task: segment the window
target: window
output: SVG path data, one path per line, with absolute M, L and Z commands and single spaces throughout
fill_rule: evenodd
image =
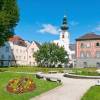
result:
M 91 46 L 91 44 L 89 43 L 81 43 L 81 48 L 90 48 Z
M 2 60 L 0 63 L 0 66 L 4 66 L 4 62 Z
M 31 56 L 28 57 L 31 58 Z
M 16 49 L 17 54 L 18 53 L 18 49 Z
M 30 64 L 31 66 L 31 61 Z
M 85 53 L 83 52 L 80 53 L 80 58 L 85 58 Z
M 83 62 L 83 67 L 88 67 L 88 66 L 87 62 Z
M 96 65 L 96 67 L 100 67 L 100 62 L 97 62 Z
M 100 46 L 100 43 L 96 43 L 96 46 Z
M 4 55 L 1 55 L 1 59 L 4 59 L 5 58 Z
M 72 54 L 71 56 L 74 60 L 75 58 L 75 54 Z
M 34 48 L 32 48 L 31 51 L 34 52 Z
M 18 57 L 19 56 L 16 56 L 16 60 Z
M 11 56 L 9 54 L 8 59 L 9 60 L 11 60 Z
M 91 46 L 90 43 L 87 43 L 86 46 L 88 48 L 92 47 Z
M 21 56 L 19 56 L 19 60 L 21 60 Z
M 25 59 L 26 59 L 25 55 L 24 58 Z
M 87 58 L 91 57 L 91 52 L 90 51 L 84 52 L 82 51 L 80 54 L 80 58 Z
M 81 48 L 85 47 L 84 46 L 83 42 L 82 44 L 81 42 Z
M 62 38 L 64 38 L 64 34 L 63 33 Z
M 9 52 L 9 47 L 6 47 L 6 52 Z
M 96 58 L 100 58 L 100 51 L 96 51 Z
M 13 49 L 10 50 L 13 51 Z
M 86 56 L 87 58 L 91 57 L 91 52 L 87 51 L 89 52 L 86 52 Z

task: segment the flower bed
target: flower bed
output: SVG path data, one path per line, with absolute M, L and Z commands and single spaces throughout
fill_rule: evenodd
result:
M 31 79 L 24 77 L 23 78 L 13 79 L 9 81 L 6 87 L 7 91 L 11 93 L 19 94 L 22 93 L 29 92 L 33 91 L 36 87 L 36 86 L 32 79 Z

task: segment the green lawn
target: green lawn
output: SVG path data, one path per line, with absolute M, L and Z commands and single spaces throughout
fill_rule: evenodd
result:
M 97 68 L 76 68 L 72 69 L 74 73 L 71 74 L 75 74 L 78 75 L 91 76 L 100 76 L 100 73 L 98 73 L 96 72 Z
M 57 84 L 56 82 L 50 82 L 39 79 L 36 79 L 35 76 L 27 74 L 20 74 L 12 73 L 4 72 L 0 72 L 0 100 L 29 100 L 31 98 L 40 94 L 56 87 L 60 85 L 61 84 Z M 25 93 L 21 94 L 12 94 L 7 92 L 5 88 L 9 80 L 20 77 L 23 77 L 21 76 L 32 78 L 36 84 L 36 90 L 32 92 Z
M 70 71 L 75 73 L 71 73 L 74 74 L 79 75 L 92 76 L 99 76 L 100 74 L 96 72 L 97 68 L 48 68 L 34 67 L 22 67 L 18 66 L 20 67 L 12 67 L 4 68 L 0 68 L 0 71 L 6 70 L 7 71 L 20 72 L 45 72 L 46 73 L 50 71 L 54 71 L 63 72 L 65 70 Z
M 84 95 L 81 100 L 100 100 L 100 86 L 92 86 Z
M 19 72 L 43 72 L 47 73 L 49 71 L 56 71 L 61 72 L 66 68 L 49 68 L 35 67 L 28 67 L 30 66 L 24 67 L 19 67 L 21 66 L 17 67 L 10 67 L 4 68 L 0 68 L 1 71 L 5 70 L 8 71 L 12 71 L 16 72 L 14 71 Z

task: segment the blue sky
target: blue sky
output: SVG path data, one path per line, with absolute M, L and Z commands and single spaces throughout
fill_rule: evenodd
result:
M 20 20 L 16 28 L 15 29 L 15 33 L 23 38 L 23 39 L 33 41 L 31 40 L 35 40 L 41 42 L 46 42 L 54 40 L 59 38 L 59 36 L 58 31 L 62 22 L 62 19 L 64 15 L 66 15 L 68 19 L 69 30 L 70 34 L 70 39 L 71 43 L 74 43 L 76 38 L 88 32 L 95 32 L 98 34 L 100 34 L 100 0 L 17 0 L 20 12 Z

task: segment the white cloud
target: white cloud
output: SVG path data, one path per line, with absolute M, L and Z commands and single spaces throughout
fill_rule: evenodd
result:
M 51 24 L 43 24 L 41 29 L 38 31 L 41 33 L 49 33 L 54 35 L 59 34 L 59 29 L 55 26 Z
M 79 23 L 75 21 L 71 21 L 69 24 L 72 26 L 77 26 Z

